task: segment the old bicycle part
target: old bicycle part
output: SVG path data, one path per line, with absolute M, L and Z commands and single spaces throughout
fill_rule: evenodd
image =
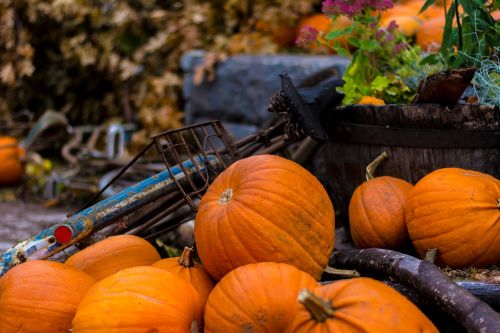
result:
M 272 101 L 269 110 L 277 113 L 279 117 L 267 128 L 236 142 L 232 141 L 220 122 L 213 121 L 165 132 L 153 137 L 151 143 L 112 179 L 92 200 L 85 208 L 68 217 L 63 223 L 49 228 L 6 251 L 0 258 L 0 276 L 16 265 L 27 260 L 45 259 L 63 250 L 78 244 L 92 244 L 92 236 L 97 232 L 113 225 L 118 226 L 106 234 L 131 233 L 142 234 L 152 228 L 165 230 L 182 222 L 169 217 L 186 204 L 191 210 L 190 215 L 196 210 L 196 200 L 203 194 L 211 180 L 236 160 L 250 155 L 276 153 L 291 143 L 301 140 L 308 134 L 313 137 L 320 133 L 313 129 L 321 122 L 313 117 L 319 116 L 319 111 L 313 115 L 308 113 L 314 105 L 321 106 L 324 99 L 303 99 L 285 74 L 282 79 L 283 91 Z M 90 205 L 132 165 L 147 152 L 154 145 L 165 164 L 166 170 L 135 184 L 100 202 Z M 182 214 L 181 221 L 189 220 L 189 216 Z M 329 86 L 332 90 L 335 84 Z

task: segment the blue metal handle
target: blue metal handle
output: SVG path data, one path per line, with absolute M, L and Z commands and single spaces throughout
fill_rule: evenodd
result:
M 94 205 L 89 207 L 66 219 L 63 224 L 72 230 L 72 240 L 63 244 L 56 241 L 53 233 L 59 225 L 53 226 L 7 250 L 0 258 L 0 277 L 16 265 L 27 260 L 45 259 L 77 242 L 94 231 L 123 216 L 177 189 L 174 179 L 180 180 L 186 176 L 178 164 L 171 169 L 172 176 L 168 170 L 163 171 L 132 186 Z M 196 157 L 194 161 L 188 160 L 183 162 L 183 167 L 191 174 L 207 171 L 207 164 L 214 168 L 219 168 L 218 161 L 215 156 L 209 155 L 207 160 L 201 157 Z

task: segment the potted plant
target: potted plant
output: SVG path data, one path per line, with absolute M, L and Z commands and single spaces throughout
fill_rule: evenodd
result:
M 443 21 L 443 42 L 439 52 L 425 52 L 400 30 L 395 22 L 383 22 L 382 13 L 394 6 L 390 0 L 324 0 L 322 10 L 333 22 L 329 29 L 321 32 L 306 26 L 298 39 L 299 44 L 318 43 L 329 47 L 337 53 L 352 58 L 343 76 L 344 83 L 338 90 L 344 93 L 343 106 L 335 108 L 325 116 L 324 127 L 333 141 L 318 148 L 314 171 L 330 186 L 335 206 L 340 208 L 341 216 L 347 216 L 347 204 L 355 188 L 363 182 L 366 165 L 382 152 L 387 150 L 389 158 L 379 169 L 380 174 L 393 176 L 415 183 L 427 173 L 443 167 L 459 167 L 483 172 L 499 178 L 500 152 L 498 145 L 500 134 L 500 113 L 498 107 L 499 92 L 498 27 L 491 15 L 498 5 L 469 0 L 454 0 L 450 5 L 444 4 L 446 15 Z M 472 79 L 472 93 L 477 95 L 464 103 L 457 103 L 458 98 Z M 339 28 L 333 23 L 343 15 L 353 20 L 351 25 Z M 434 0 L 428 0 L 420 9 L 424 12 L 434 5 Z

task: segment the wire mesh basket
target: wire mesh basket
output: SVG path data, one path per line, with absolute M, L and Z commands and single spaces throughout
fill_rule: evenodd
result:
M 185 200 L 194 212 L 197 209 L 193 199 L 202 195 L 215 177 L 235 161 L 239 159 L 240 155 L 232 139 L 226 131 L 220 121 L 210 121 L 174 130 L 168 130 L 151 138 L 167 169 Z

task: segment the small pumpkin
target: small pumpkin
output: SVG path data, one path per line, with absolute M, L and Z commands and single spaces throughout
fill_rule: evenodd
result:
M 282 333 L 295 316 L 297 309 L 295 300 L 299 291 L 303 288 L 314 288 L 317 284 L 314 278 L 306 273 L 288 264 L 263 262 L 239 267 L 225 276 L 215 287 L 208 299 L 205 312 L 205 333 L 245 333 L 249 332 L 256 333 Z
M 237 161 L 219 175 L 209 187 L 202 199 L 195 220 L 195 228 L 194 232 L 199 256 L 205 268 L 215 280 L 219 280 L 230 271 L 242 265 L 264 261 L 282 262 L 292 264 L 319 279 L 326 266 L 334 244 L 334 209 L 326 191 L 318 180 L 308 171 L 292 161 L 274 155 L 257 155 Z
M 385 100 L 370 96 L 363 96 L 359 102 L 358 103 L 358 104 L 371 105 L 383 105 L 385 104 Z
M 152 245 L 142 238 L 132 235 L 118 235 L 109 237 L 90 246 L 75 254 L 68 258 L 65 265 L 76 268 L 86 272 L 98 280 L 100 280 L 123 269 L 135 266 L 142 266 L 151 265 L 161 259 L 160 255 Z
M 125 269 L 98 282 L 90 289 L 78 306 L 73 322 L 73 333 L 116 333 L 120 332 L 137 333 L 149 332 L 166 333 L 189 333 L 202 332 L 201 327 L 197 327 L 202 318 L 200 296 L 191 284 L 177 276 L 162 269 L 149 266 L 138 266 Z
M 456 268 L 472 266 L 479 267 L 496 264 L 500 264 L 500 181 L 489 175 L 474 171 L 457 168 L 445 168 L 434 171 L 422 178 L 411 191 L 407 202 L 406 219 L 409 234 L 414 246 L 422 258 L 426 253 L 430 249 L 437 249 L 436 263 Z
M 34 260 L 16 266 L 6 273 L 2 279 L 0 298 L 0 333 L 11 333 L 68 332 L 71 327 L 71 322 L 75 314 L 77 306 L 88 290 L 96 281 L 92 277 L 85 273 L 56 262 L 50 261 Z
M 424 21 L 420 27 L 417 32 L 415 41 L 417 45 L 421 47 L 423 50 L 427 50 L 433 47 L 438 47 L 441 45 L 445 23 L 445 19 L 443 15 L 443 17 L 437 17 Z
M 370 248 L 374 247 L 390 249 L 401 249 L 406 247 L 410 242 L 405 220 L 405 204 L 413 185 L 401 179 L 387 176 L 378 177 L 368 176 L 367 181 L 356 188 L 351 198 L 349 205 L 349 220 L 351 233 L 354 243 L 357 248 Z M 374 169 L 374 165 L 378 164 L 387 154 L 383 152 L 375 161 L 370 164 L 369 168 Z
M 16 139 L 12 137 L 0 137 L 0 186 L 11 186 L 20 183 L 24 174 L 24 166 L 21 160 L 25 154 L 25 150 L 21 147 L 19 145 Z
M 438 333 L 437 329 L 427 317 L 413 304 L 395 290 L 378 281 L 368 278 L 356 278 L 343 280 L 318 287 L 313 291 L 303 290 L 298 296 L 299 309 L 285 333 L 335 333 L 339 332 L 352 333 L 360 332 L 371 333 L 395 333 L 403 331 L 409 333 Z
M 210 276 L 201 265 L 195 262 L 193 257 L 194 251 L 192 247 L 186 247 L 180 257 L 177 257 L 162 259 L 151 266 L 163 269 L 174 274 L 191 283 L 200 295 L 203 305 L 207 302 L 208 297 L 214 286 L 214 283 Z

